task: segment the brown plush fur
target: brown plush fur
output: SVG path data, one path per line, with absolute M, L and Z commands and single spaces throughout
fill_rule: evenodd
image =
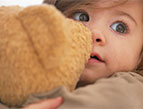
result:
M 81 23 L 65 18 L 57 9 L 52 6 L 48 5 L 41 5 L 39 6 L 32 6 L 27 8 L 15 7 L 0 7 L 0 76 L 0 98 L 1 102 L 6 104 L 10 106 L 18 106 L 22 104 L 27 98 L 30 94 L 37 93 L 41 93 L 46 92 L 62 85 L 66 86 L 69 90 L 73 90 L 79 78 L 81 72 L 84 68 L 84 66 L 88 59 L 90 55 L 92 39 L 91 41 L 91 34 L 86 27 L 84 27 Z

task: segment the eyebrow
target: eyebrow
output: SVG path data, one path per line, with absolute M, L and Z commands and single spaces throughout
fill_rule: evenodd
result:
M 129 14 L 125 12 L 119 10 L 115 10 L 116 12 L 115 13 L 119 15 L 128 17 L 130 19 L 137 25 L 137 23 L 135 19 Z

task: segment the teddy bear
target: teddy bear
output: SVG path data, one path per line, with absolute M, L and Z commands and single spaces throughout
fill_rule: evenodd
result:
M 15 6 L 1 6 L 0 9 L 0 76 L 0 102 L 9 106 L 21 106 L 31 94 L 41 93 L 48 92 L 58 87 L 63 86 L 67 88 L 69 91 L 73 91 L 80 77 L 81 73 L 85 66 L 88 61 L 92 47 L 92 40 L 91 33 L 84 25 L 77 21 L 75 21 L 65 17 L 58 9 L 51 5 L 38 5 L 34 6 L 25 7 Z

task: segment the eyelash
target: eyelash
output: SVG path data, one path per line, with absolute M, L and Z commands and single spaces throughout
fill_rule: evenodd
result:
M 130 29 L 128 23 L 125 22 L 127 21 L 121 20 L 117 20 L 113 22 L 110 26 L 114 24 L 115 23 L 121 23 L 125 25 L 127 30 L 126 33 L 119 33 L 118 31 L 118 34 L 123 34 L 121 35 L 130 33 Z M 83 13 L 87 13 L 85 10 L 79 9 L 77 10 L 72 11 L 70 15 L 68 17 L 72 18 L 74 16 L 71 16 L 75 13 L 81 13 L 79 12 Z
M 130 29 L 128 23 L 127 23 L 123 20 L 116 20 L 118 21 L 114 21 L 111 25 L 113 25 L 115 23 L 121 23 L 125 24 L 125 25 L 127 28 L 127 32 L 123 34 L 126 34 L 130 32 Z M 121 34 L 120 32 L 119 34 Z
M 86 11 L 81 9 L 76 9 L 78 10 L 74 10 L 69 13 L 71 14 L 67 16 L 69 17 L 73 17 L 71 16 L 75 13 L 88 13 Z

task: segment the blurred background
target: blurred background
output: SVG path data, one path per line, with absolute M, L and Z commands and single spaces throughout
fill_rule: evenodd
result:
M 16 5 L 23 6 L 26 7 L 24 6 L 34 5 L 41 4 L 43 0 L 0 0 L 0 6 L 7 6 Z

